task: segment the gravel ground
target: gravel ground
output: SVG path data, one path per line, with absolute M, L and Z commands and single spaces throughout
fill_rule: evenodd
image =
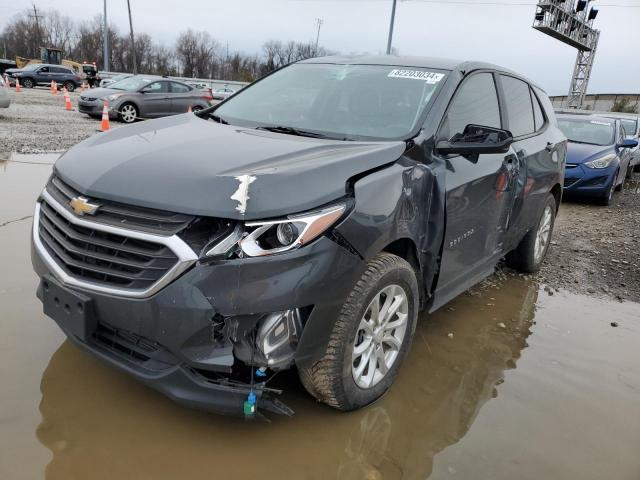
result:
M 63 151 L 98 131 L 100 122 L 76 111 L 67 112 L 64 108 L 64 100 L 62 92 L 55 96 L 51 95 L 48 88 L 40 87 L 33 89 L 22 88 L 20 93 L 11 92 L 12 103 L 8 109 L 0 109 L 0 151 L 26 153 L 33 153 Z M 73 107 L 77 108 L 79 93 L 74 92 L 70 94 Z M 111 128 L 117 128 L 121 124 L 111 121 Z
M 625 191 L 615 197 L 611 207 L 601 207 L 594 204 L 563 202 L 556 224 L 551 248 L 542 270 L 535 278 L 546 285 L 548 293 L 563 289 L 596 296 L 613 297 L 622 300 L 640 301 L 640 174 L 635 174 L 634 179 L 627 182 Z M 64 102 L 62 94 L 53 97 L 46 88 L 24 89 L 18 94 L 12 93 L 13 102 L 9 109 L 0 109 L 0 151 L 9 152 L 31 153 L 63 151 L 96 132 L 99 127 L 98 121 L 76 111 L 68 112 L 64 110 Z M 488 283 L 501 282 L 515 273 L 500 269 Z M 76 107 L 79 93 L 71 93 L 72 102 Z M 112 129 L 122 125 L 117 122 L 111 122 Z
M 635 173 L 633 180 L 627 180 L 623 193 L 617 193 L 611 207 L 603 207 L 587 203 L 577 203 L 563 202 L 556 224 L 551 247 L 544 265 L 537 277 L 549 287 L 546 291 L 561 288 L 592 295 L 614 297 L 620 300 L 628 300 L 640 302 L 640 174 Z

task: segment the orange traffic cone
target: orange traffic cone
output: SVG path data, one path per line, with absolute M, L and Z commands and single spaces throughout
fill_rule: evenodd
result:
M 50 87 L 50 92 L 53 96 L 54 94 L 54 82 L 52 79 Z
M 21 91 L 20 86 L 19 79 L 16 78 L 16 82 L 15 89 L 16 93 L 19 93 Z
M 73 109 L 69 94 L 65 87 L 64 93 L 65 107 L 65 109 L 68 111 L 72 111 Z
M 57 95 L 58 94 L 58 90 L 57 83 L 54 79 L 53 84 L 53 95 Z
M 108 104 L 105 100 L 105 102 L 103 102 L 103 107 L 101 123 L 100 131 L 103 132 L 107 131 L 110 129 L 109 118 L 108 108 Z
M 189 106 L 187 112 L 188 113 L 192 113 L 192 108 L 193 107 Z

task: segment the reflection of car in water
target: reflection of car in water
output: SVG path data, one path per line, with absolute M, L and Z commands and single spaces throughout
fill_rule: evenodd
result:
M 140 478 L 192 478 L 206 471 L 216 471 L 216 478 L 258 478 L 266 480 L 283 478 L 283 458 L 287 458 L 285 478 L 390 479 L 427 478 L 432 470 L 435 455 L 464 438 L 484 405 L 492 400 L 507 370 L 515 368 L 526 344 L 534 317 L 538 291 L 536 284 L 513 278 L 500 290 L 491 289 L 478 296 L 463 296 L 452 303 L 456 311 L 443 311 L 418 324 L 415 343 L 409 358 L 413 368 L 404 370 L 391 391 L 370 408 L 344 415 L 322 408 L 308 398 L 292 375 L 281 386 L 287 390 L 284 401 L 295 406 L 298 415 L 291 419 L 274 418 L 273 423 L 266 428 L 183 409 L 94 360 L 67 341 L 55 352 L 42 376 L 40 411 L 42 419 L 37 431 L 38 440 L 52 452 L 52 458 L 47 468 L 48 479 L 66 478 L 71 471 L 79 478 L 131 478 L 133 468 L 140 468 Z M 159 450 L 172 452 L 168 461 L 160 461 Z M 496 316 L 509 325 L 504 331 L 496 326 Z M 495 298 L 495 308 L 483 310 L 490 297 Z M 456 331 L 455 342 L 446 337 L 449 331 Z
M 10 107 L 11 99 L 8 88 L 6 88 L 4 80 L 2 76 L 0 76 L 0 108 L 6 108 Z

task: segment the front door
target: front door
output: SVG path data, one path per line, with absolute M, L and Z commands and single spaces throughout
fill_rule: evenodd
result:
M 519 175 L 519 161 L 517 152 L 511 151 L 505 154 L 485 154 L 474 157 L 456 156 L 442 159 L 446 162 L 446 225 L 440 270 L 432 309 L 437 308 L 484 277 L 491 273 L 514 198 L 510 193 Z M 481 72 L 472 74 L 464 80 L 453 98 L 437 135 L 438 139 L 450 139 L 455 133 L 462 133 L 467 125 L 472 124 L 503 129 L 503 124 L 493 72 Z
M 151 118 L 169 115 L 171 115 L 171 101 L 168 81 L 157 81 L 146 86 L 140 94 L 140 105 L 141 109 L 140 116 L 143 118 Z

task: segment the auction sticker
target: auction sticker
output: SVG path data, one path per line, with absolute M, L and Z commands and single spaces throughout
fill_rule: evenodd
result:
M 397 78 L 401 78 L 414 79 L 424 81 L 429 84 L 435 84 L 441 81 L 445 75 L 441 73 L 438 73 L 420 70 L 416 70 L 394 69 L 388 75 L 388 77 Z

